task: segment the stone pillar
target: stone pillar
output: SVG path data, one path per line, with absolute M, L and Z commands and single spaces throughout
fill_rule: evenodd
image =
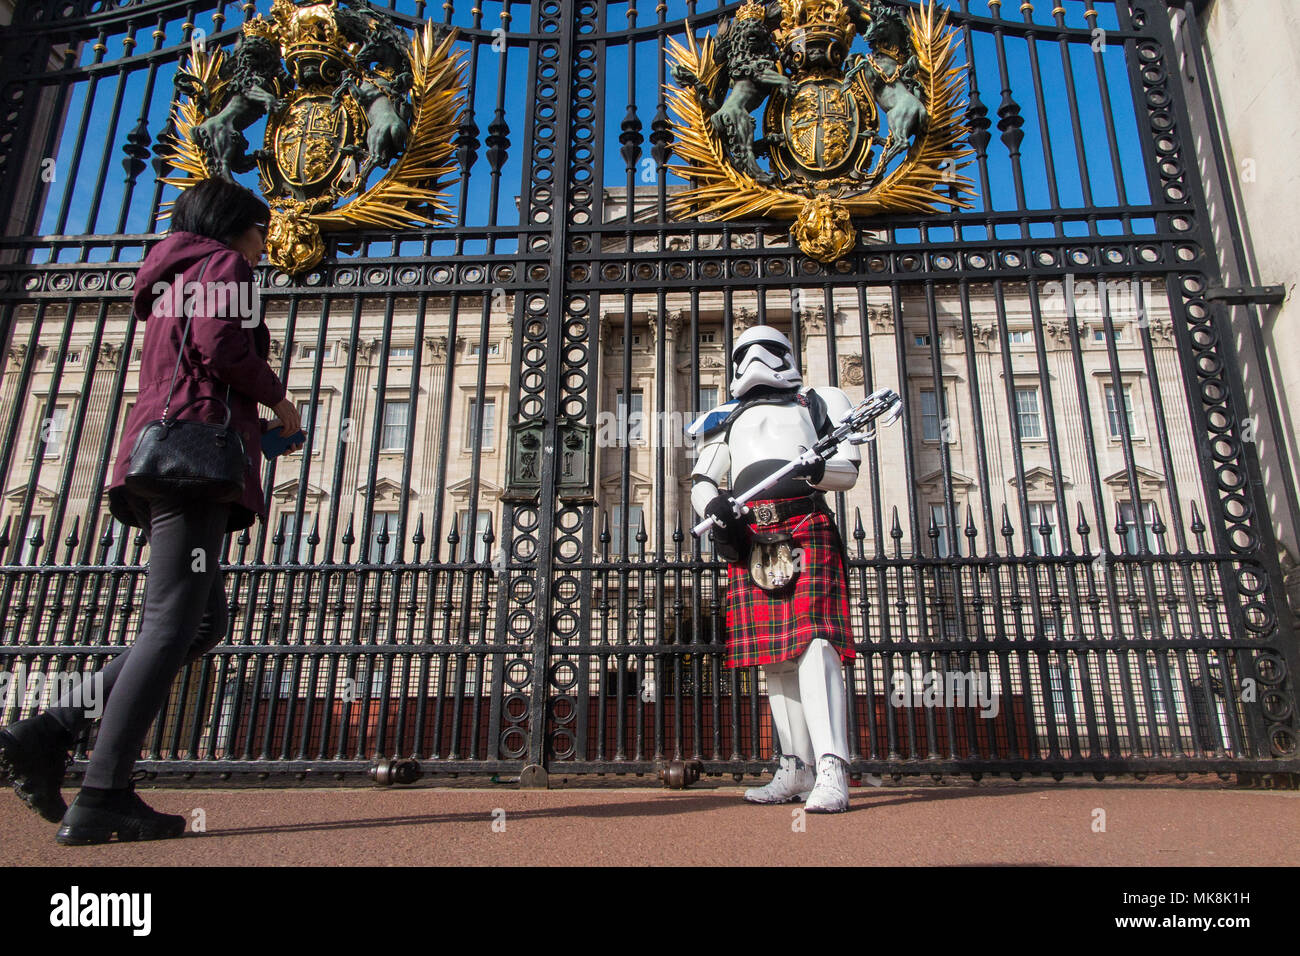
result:
M 75 471 L 71 488 L 71 498 L 85 501 L 100 463 L 91 457 L 97 453 L 106 431 L 114 426 L 113 417 L 121 411 L 117 406 L 110 407 L 110 393 L 118 362 L 124 358 L 122 346 L 111 342 L 102 342 L 95 371 L 83 399 L 87 404 L 80 444 L 78 466 Z M 112 457 L 117 450 L 113 448 L 109 451 L 110 459 L 104 466 L 107 472 L 112 466 Z M 87 533 L 98 533 L 98 529 L 86 528 Z
M 657 410 L 655 438 L 665 457 L 665 501 L 668 507 L 675 507 L 683 435 L 675 433 L 682 429 L 684 416 L 689 415 L 695 404 L 694 397 L 687 394 L 683 397 L 678 395 L 679 384 L 676 363 L 677 344 L 683 321 L 683 311 L 669 310 L 663 317 L 665 366 L 659 370 L 665 381 L 663 407 Z M 657 332 L 656 324 L 652 329 L 652 345 L 657 349 L 657 343 L 653 343 L 653 337 Z M 684 389 L 689 393 L 689 384 Z
M 802 333 L 800 365 L 805 384 L 811 386 L 825 386 L 832 382 L 829 363 L 829 346 L 828 337 L 835 333 L 831 327 L 834 323 L 834 319 L 828 320 L 823 306 L 810 310 L 801 310 L 799 315 Z
M 424 423 L 422 448 L 421 487 L 427 491 L 434 488 L 439 495 L 444 490 L 436 487 L 438 462 L 441 455 L 449 453 L 449 437 L 440 433 L 442 409 L 445 400 L 444 389 L 446 365 L 451 359 L 448 337 L 444 335 L 425 336 L 423 343 L 426 350 L 427 392 L 428 397 L 424 405 Z M 503 409 L 502 436 L 506 435 L 504 424 L 505 413 Z

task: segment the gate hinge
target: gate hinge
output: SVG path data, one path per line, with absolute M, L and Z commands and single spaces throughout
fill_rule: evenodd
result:
M 1208 301 L 1221 302 L 1228 305 L 1244 305 L 1248 304 L 1267 305 L 1281 304 L 1285 298 L 1286 290 L 1284 285 L 1270 285 L 1268 286 L 1240 287 L 1216 287 L 1208 289 L 1203 296 Z

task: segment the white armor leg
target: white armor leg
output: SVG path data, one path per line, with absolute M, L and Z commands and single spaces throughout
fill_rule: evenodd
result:
M 744 796 L 747 801 L 757 803 L 784 803 L 807 798 L 815 783 L 815 756 L 801 704 L 797 665 L 792 660 L 763 666 L 773 718 L 773 726 L 780 743 L 782 756 L 772 781 L 764 787 L 747 789 Z
M 766 679 L 774 726 L 777 732 L 783 754 L 797 757 L 810 767 L 814 765 L 818 756 L 814 748 L 801 698 L 801 686 L 796 661 L 784 661 L 774 665 L 764 665 L 764 675 Z
M 797 666 L 797 697 L 800 711 L 810 738 L 811 757 L 814 762 L 827 754 L 832 754 L 844 760 L 848 759 L 846 700 L 842 665 L 838 651 L 827 640 L 819 639 L 813 641 L 800 657 Z
M 812 642 L 799 659 L 797 670 L 801 708 L 817 761 L 816 783 L 804 807 L 811 812 L 841 812 L 849 808 L 847 772 L 848 751 L 845 689 L 839 652 L 827 641 L 820 639 Z

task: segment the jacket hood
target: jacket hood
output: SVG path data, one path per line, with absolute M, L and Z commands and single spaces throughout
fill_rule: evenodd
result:
M 133 310 L 137 320 L 146 321 L 150 315 L 156 298 L 162 290 L 154 290 L 157 284 L 171 285 L 177 275 L 183 273 L 206 257 L 215 253 L 228 252 L 238 256 L 230 247 L 218 241 L 189 232 L 175 232 L 170 234 L 150 250 L 137 273 L 133 298 Z

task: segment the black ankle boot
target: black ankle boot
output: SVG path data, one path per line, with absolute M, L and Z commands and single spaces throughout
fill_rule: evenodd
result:
M 148 806 L 135 792 L 133 784 L 122 790 L 98 790 L 84 787 L 65 814 L 56 836 L 56 842 L 62 845 L 89 845 L 109 842 L 115 834 L 121 842 L 130 842 L 173 838 L 181 836 L 186 829 L 186 820 L 183 816 L 158 813 Z
M 59 822 L 68 808 L 60 790 L 70 758 L 69 751 L 73 744 L 73 735 L 49 714 L 41 715 L 14 723 L 0 732 L 0 782 L 10 782 L 14 791 L 25 804 L 49 822 Z

